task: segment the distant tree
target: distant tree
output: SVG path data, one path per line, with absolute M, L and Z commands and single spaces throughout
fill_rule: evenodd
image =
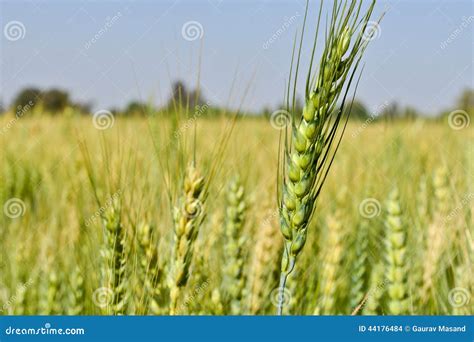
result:
M 419 115 L 415 108 L 409 106 L 405 108 L 402 115 L 404 119 L 410 119 L 412 120 L 418 117 Z
M 156 110 L 149 104 L 138 101 L 131 101 L 126 107 L 123 113 L 125 115 L 150 115 Z
M 346 113 L 350 110 L 350 118 L 355 119 L 364 120 L 368 118 L 369 117 L 369 113 L 367 109 L 364 104 L 360 101 L 355 99 L 352 103 L 352 106 L 350 102 L 346 103 L 345 108 Z
M 198 111 L 202 111 L 203 106 L 207 109 L 208 106 L 202 96 L 201 92 L 197 90 L 194 90 L 189 93 L 189 107 L 195 111 L 200 110 Z
M 188 96 L 189 98 L 188 94 L 187 89 L 183 81 L 177 81 L 173 83 L 171 96 L 169 101 L 169 105 L 170 107 L 175 106 L 185 106 L 187 102 Z
M 262 110 L 262 114 L 265 118 L 269 118 L 272 112 L 271 108 L 267 106 L 265 106 Z
M 75 102 L 71 104 L 71 106 L 72 108 L 77 111 L 81 114 L 90 114 L 92 109 L 92 103 L 88 102 L 87 103 L 79 102 Z
M 114 115 L 112 116 L 117 116 L 123 114 L 121 110 L 119 108 L 115 107 L 111 108 L 108 110 Z
M 394 102 L 392 102 L 384 108 L 381 114 L 381 117 L 383 117 L 389 120 L 392 120 L 398 117 L 400 117 L 400 111 L 398 103 Z
M 474 89 L 465 89 L 460 96 L 457 102 L 457 106 L 459 110 L 460 109 L 467 111 L 471 116 L 474 115 L 473 110 L 474 112 Z
M 42 95 L 41 91 L 37 88 L 32 87 L 30 88 L 26 88 L 20 91 L 14 99 L 12 103 L 12 110 L 15 112 L 21 111 L 23 114 L 32 110 L 41 100 Z
M 42 94 L 42 98 L 43 108 L 48 112 L 55 114 L 63 111 L 67 106 L 71 105 L 69 99 L 69 95 L 66 91 L 58 89 L 52 89 L 47 91 Z
M 167 107 L 170 109 L 174 109 L 175 106 L 183 108 L 189 108 L 189 115 L 194 115 L 192 114 L 206 103 L 202 96 L 202 93 L 197 90 L 198 89 L 189 91 L 185 85 L 183 81 L 175 81 L 172 86 L 172 92 Z

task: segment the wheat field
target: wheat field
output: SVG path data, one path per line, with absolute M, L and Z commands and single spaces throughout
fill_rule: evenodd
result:
M 470 127 L 455 131 L 446 121 L 423 120 L 386 122 L 349 121 L 344 138 L 317 203 L 305 246 L 283 292 L 279 293 L 278 284 L 283 238 L 280 232 L 276 188 L 280 131 L 265 118 L 242 117 L 236 120 L 233 132 L 227 132 L 231 120 L 227 117 L 178 122 L 158 115 L 147 118 L 116 118 L 102 131 L 88 116 L 34 117 L 12 120 L 13 116 L 0 117 L 0 180 L 0 314 L 28 314 L 231 315 L 275 314 L 279 300 L 283 301 L 285 314 L 295 315 L 376 314 L 474 314 L 473 290 L 474 176 L 473 131 Z

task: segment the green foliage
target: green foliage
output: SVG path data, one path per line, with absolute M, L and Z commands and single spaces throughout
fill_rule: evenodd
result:
M 58 89 L 51 89 L 46 91 L 41 94 L 42 105 L 44 110 L 53 114 L 61 113 L 68 105 L 71 105 L 69 95 L 66 91 Z
M 30 112 L 41 100 L 42 93 L 40 89 L 36 88 L 26 88 L 19 92 L 13 101 L 13 106 L 12 110 L 18 115 L 18 113 L 22 113 L 23 111 Z

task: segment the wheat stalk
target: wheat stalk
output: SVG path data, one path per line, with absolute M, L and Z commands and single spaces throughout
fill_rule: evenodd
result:
M 368 272 L 368 260 L 369 232 L 369 224 L 367 220 L 363 220 L 357 230 L 354 248 L 355 253 L 353 263 L 350 272 L 351 272 L 350 303 L 351 308 L 354 309 L 362 303 L 367 292 Z
M 148 313 L 147 309 L 149 309 L 154 315 L 164 313 L 161 304 L 162 289 L 160 283 L 161 273 L 158 254 L 158 248 L 155 241 L 156 239 L 152 236 L 153 230 L 149 224 L 145 223 L 141 223 L 137 229 L 137 236 L 139 248 L 139 277 L 142 287 L 139 292 L 141 293 L 139 307 L 144 300 L 145 302 L 145 308 L 142 308 L 143 313 Z
M 327 220 L 327 237 L 324 244 L 325 248 L 324 253 L 324 263 L 321 270 L 319 285 L 319 295 L 320 301 L 317 312 L 321 314 L 336 314 L 336 293 L 338 292 L 339 275 L 341 269 L 341 265 L 343 249 L 342 242 L 344 238 L 343 234 L 343 225 L 341 221 L 341 214 L 337 212 L 333 216 L 329 216 Z
M 382 298 L 384 294 L 387 283 L 385 276 L 385 268 L 383 263 L 379 263 L 374 266 L 371 271 L 369 285 L 370 283 L 370 289 L 367 294 L 365 303 L 363 309 L 363 313 L 366 315 L 377 315 L 382 313 Z
M 40 284 L 39 295 L 39 309 L 41 315 L 47 315 L 58 314 L 60 310 L 59 303 L 59 279 L 56 271 L 53 270 L 47 273 L 43 271 Z
M 102 222 L 104 227 L 105 243 L 101 251 L 104 261 L 104 266 L 102 272 L 104 287 L 113 292 L 113 298 L 111 304 L 105 307 L 105 311 L 110 314 L 117 315 L 121 315 L 127 313 L 127 289 L 128 281 L 126 273 L 127 262 L 126 251 L 126 236 L 124 228 L 121 221 L 120 208 L 119 200 L 114 200 L 112 205 L 108 207 L 102 217 Z
M 363 34 L 376 2 L 373 1 L 365 14 L 359 19 L 361 4 L 351 0 L 350 5 L 334 3 L 331 17 L 327 26 L 326 39 L 317 74 L 313 75 L 311 70 L 317 40 L 319 20 L 316 31 L 316 36 L 306 82 L 305 103 L 299 123 L 293 123 L 290 137 L 286 136 L 279 174 L 279 196 L 280 226 L 285 242 L 281 265 L 280 298 L 282 298 L 287 277 L 292 271 L 297 258 L 304 246 L 307 234 L 307 228 L 315 209 L 316 202 L 331 165 L 344 130 L 340 129 L 348 92 L 359 63 L 368 41 L 363 39 Z M 288 110 L 294 114 L 296 98 L 296 83 L 303 40 L 304 26 L 303 26 L 294 79 L 292 105 L 290 106 L 289 98 L 290 87 L 288 87 L 287 104 Z M 283 299 L 278 306 L 278 314 L 282 313 Z M 320 19 L 322 10 L 321 5 L 319 15 Z M 306 22 L 307 6 L 304 20 Z M 290 84 L 292 79 L 290 68 Z M 361 29 L 357 35 L 357 28 Z
M 406 227 L 402 219 L 402 214 L 399 197 L 398 190 L 394 189 L 390 194 L 387 203 L 387 216 L 385 221 L 385 225 L 387 232 L 385 240 L 386 250 L 386 265 L 388 284 L 388 312 L 393 315 L 408 314 L 409 310 L 408 289 L 408 280 L 407 278 L 408 266 L 406 258 L 407 250 L 407 240 Z
M 194 246 L 204 215 L 204 202 L 206 198 L 204 188 L 206 182 L 192 163 L 187 169 L 184 181 L 184 191 L 178 206 L 174 208 L 174 238 L 173 257 L 171 267 L 169 280 L 170 296 L 170 314 L 173 315 L 177 314 L 179 296 L 182 288 L 186 286 L 190 273 L 190 268 L 193 260 Z
M 244 253 L 243 249 L 245 240 L 242 235 L 242 231 L 244 224 L 246 207 L 245 196 L 245 191 L 238 176 L 230 182 L 227 193 L 227 203 L 225 223 L 225 227 L 224 258 L 225 262 L 223 272 L 222 288 L 230 307 L 230 312 L 235 315 L 241 313 L 241 306 L 243 291 L 245 286 L 244 267 Z
M 250 313 L 255 314 L 260 313 L 263 309 L 264 304 L 268 302 L 268 296 L 278 280 L 278 263 L 275 261 L 281 253 L 282 243 L 281 238 L 277 234 L 276 229 L 269 223 L 262 226 L 257 235 L 257 240 L 255 246 L 251 272 L 251 278 L 249 286 L 250 300 Z
M 67 315 L 78 315 L 83 314 L 84 310 L 84 301 L 85 297 L 84 280 L 80 269 L 77 265 L 71 274 L 69 280 L 70 286 L 68 294 Z

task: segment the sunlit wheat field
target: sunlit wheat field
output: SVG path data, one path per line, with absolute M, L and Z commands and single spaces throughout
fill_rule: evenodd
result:
M 0 314 L 43 314 L 220 315 L 275 314 L 279 300 L 283 300 L 285 314 L 296 315 L 373 314 L 474 314 L 473 290 L 474 178 L 474 130 L 469 126 L 456 129 L 446 120 L 350 121 L 316 206 L 304 248 L 282 294 L 277 291 L 283 242 L 280 228 L 277 195 L 278 154 L 281 129 L 267 118 L 246 116 L 238 117 L 231 133 L 232 118 L 227 117 L 173 120 L 166 116 L 134 117 L 111 117 L 109 122 L 97 123 L 90 116 L 30 117 L 17 120 L 11 114 L 0 117 L 0 205 Z M 182 246 L 176 242 L 176 221 L 194 244 L 194 253 L 185 255 L 180 265 L 175 257 Z M 178 217 L 182 205 L 198 216 Z M 187 196 L 196 199 L 192 203 L 180 200 Z M 204 186 L 199 175 L 206 178 Z

